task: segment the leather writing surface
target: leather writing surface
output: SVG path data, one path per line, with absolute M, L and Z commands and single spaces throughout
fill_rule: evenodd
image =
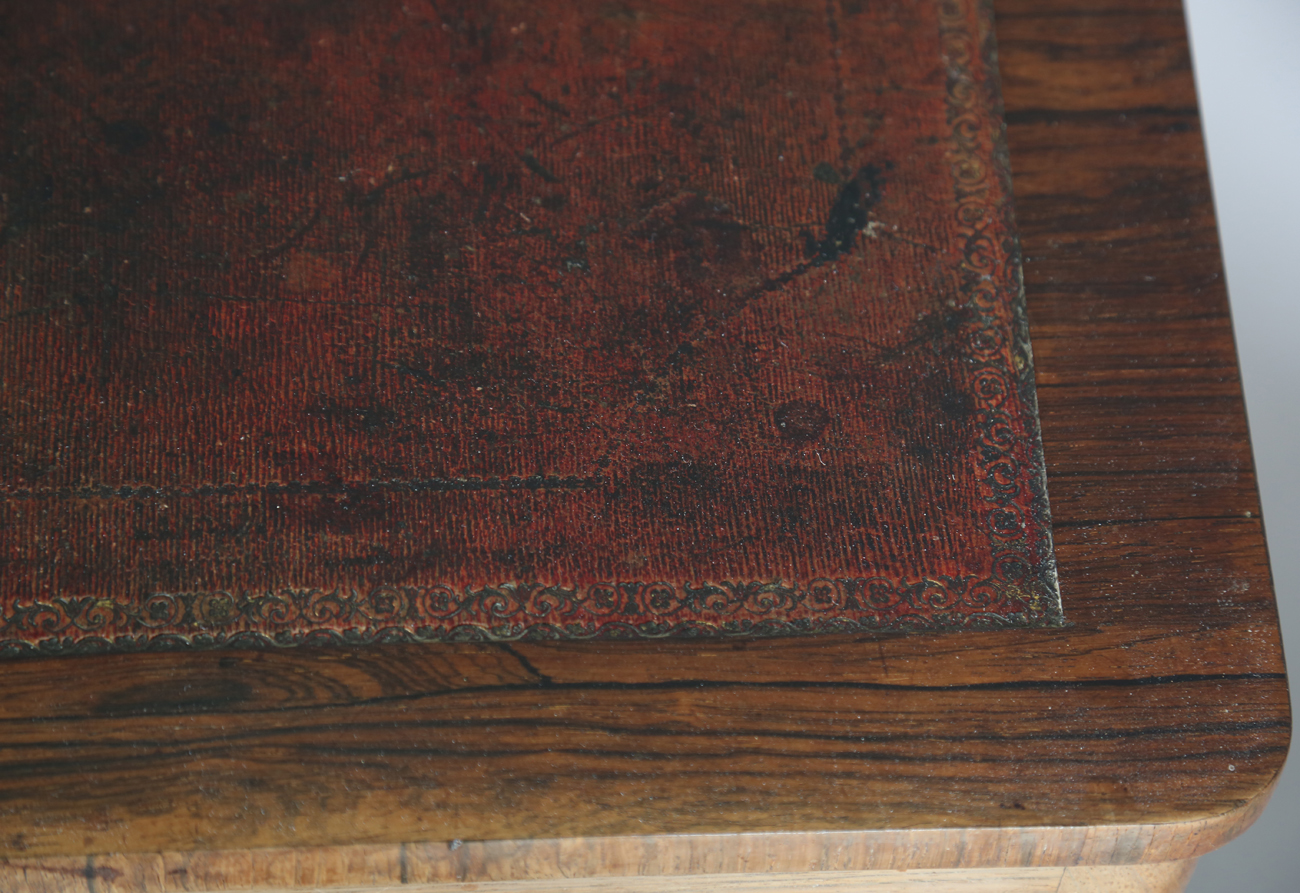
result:
M 3 329 L 3 634 L 10 649 L 420 638 L 771 633 L 1060 623 L 987 10 L 968 3 L 670 2 L 102 4 L 34 10 L 7 42 Z

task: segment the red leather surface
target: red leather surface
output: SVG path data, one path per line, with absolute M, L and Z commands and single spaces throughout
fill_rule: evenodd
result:
M 4 34 L 0 468 L 3 632 L 9 650 L 338 639 L 698 634 L 1059 623 L 1007 180 L 984 11 L 974 4 L 822 2 L 134 2 L 11 8 Z

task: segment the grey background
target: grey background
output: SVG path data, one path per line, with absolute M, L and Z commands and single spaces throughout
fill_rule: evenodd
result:
M 1300 412 L 1300 226 L 1297 222 L 1300 211 L 1300 0 L 1184 0 L 1188 16 L 1226 271 L 1284 640 L 1300 655 Z M 1300 759 L 1284 770 L 1279 786 L 1262 818 L 1244 836 L 1202 859 L 1188 889 L 1194 893 L 1300 891 Z M 1294 673 L 1291 681 L 1293 709 L 1299 678 Z

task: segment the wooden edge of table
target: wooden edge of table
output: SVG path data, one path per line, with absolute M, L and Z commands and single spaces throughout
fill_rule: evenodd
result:
M 1264 810 L 1279 776 L 1251 799 L 1219 815 L 1188 822 L 1119 825 L 655 835 L 521 840 L 435 841 L 323 847 L 294 847 L 0 859 L 0 889 L 17 893 L 120 893 L 146 891 L 369 890 L 388 888 L 492 891 L 509 889 L 614 891 L 663 889 L 666 882 L 673 890 L 792 890 L 813 882 L 819 890 L 856 889 L 868 883 L 879 889 L 909 889 L 925 880 L 925 890 L 944 890 L 943 882 L 961 875 L 961 890 L 1181 890 L 1199 857 L 1243 833 Z
M 327 887 L 333 893 L 382 893 L 389 890 L 416 893 L 503 893 L 522 890 L 531 893 L 698 893 L 799 893 L 816 890 L 820 893 L 855 893 L 866 888 L 883 893 L 908 893 L 920 890 L 931 893 L 1087 893 L 1104 889 L 1110 893 L 1177 893 L 1184 890 L 1194 870 L 1196 860 L 1138 865 L 952 870 L 865 871 L 710 875 L 680 875 L 670 879 L 658 876 L 570 878 L 529 881 L 434 884 L 422 883 Z M 65 870 L 62 876 L 11 889 L 58 893 L 67 891 L 145 889 L 120 885 L 123 877 L 88 868 Z M 248 893 L 286 893 L 295 889 L 325 889 L 318 885 L 240 887 Z M 219 893 L 219 888 L 186 886 L 153 886 L 148 889 Z

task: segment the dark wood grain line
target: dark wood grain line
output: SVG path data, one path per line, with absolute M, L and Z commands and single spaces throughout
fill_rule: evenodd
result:
M 325 711 L 345 707 L 350 710 L 440 699 L 522 694 L 613 692 L 617 693 L 735 691 L 757 690 L 809 692 L 826 691 L 870 691 L 908 693 L 1003 692 L 1045 692 L 1090 689 L 1134 689 L 1163 686 L 1262 681 L 1285 682 L 1286 673 L 1175 674 L 1163 676 L 1098 678 L 1071 680 L 1032 678 L 1014 681 L 935 685 L 805 679 L 747 681 L 692 678 L 653 682 L 557 682 L 539 672 L 536 684 L 468 686 L 440 691 L 420 691 L 347 701 L 343 704 L 291 704 L 284 707 L 204 710 L 201 706 L 188 706 L 182 715 L 214 717 L 263 715 L 276 716 Z M 29 718 L 0 718 L 0 726 L 16 723 L 31 728 L 44 724 L 60 724 L 146 717 L 165 717 L 176 714 L 115 711 L 98 713 L 53 715 Z M 63 739 L 56 745 L 45 741 L 29 744 L 6 742 L 2 749 L 52 746 L 67 749 L 86 745 L 86 741 Z M 470 728 L 485 724 L 482 720 L 448 721 L 420 721 L 429 727 Z M 161 746 L 162 739 L 119 742 L 102 742 L 102 746 Z M 292 733 L 316 728 L 310 725 L 283 725 L 265 733 Z M 329 719 L 324 724 L 335 726 L 339 720 Z M 532 720 L 541 728 L 546 720 Z

